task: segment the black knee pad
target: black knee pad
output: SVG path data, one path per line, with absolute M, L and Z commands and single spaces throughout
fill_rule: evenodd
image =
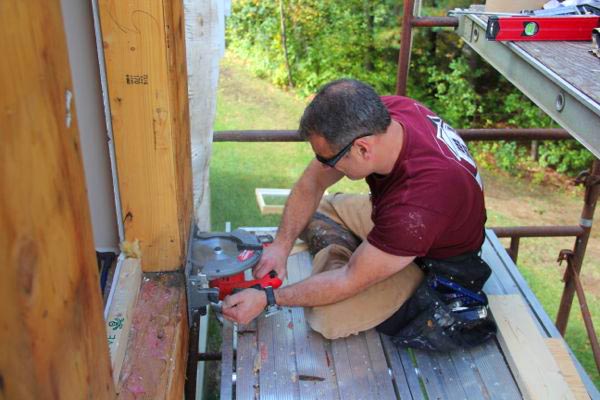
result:
M 336 244 L 353 251 L 360 245 L 361 240 L 350 231 L 330 218 L 318 212 L 313 215 L 311 220 L 300 235 L 300 237 L 307 245 L 310 252 L 313 256 L 321 250 L 332 244 Z

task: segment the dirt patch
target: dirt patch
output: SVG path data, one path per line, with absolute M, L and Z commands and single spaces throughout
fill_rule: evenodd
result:
M 239 104 L 242 108 L 251 105 L 256 108 L 257 114 L 256 119 L 263 115 L 265 120 L 257 122 L 262 125 L 258 127 L 247 126 L 243 129 L 255 129 L 266 128 L 265 124 L 270 125 L 275 124 L 277 129 L 295 129 L 307 101 L 292 91 L 286 91 L 273 85 L 266 81 L 258 79 L 251 74 L 249 67 L 230 53 L 227 53 L 221 64 L 220 76 L 218 95 L 227 98 L 227 102 L 231 104 Z M 252 125 L 252 121 L 247 121 Z

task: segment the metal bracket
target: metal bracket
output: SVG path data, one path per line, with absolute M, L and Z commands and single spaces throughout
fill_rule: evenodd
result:
M 572 267 L 575 255 L 574 251 L 568 249 L 564 249 L 559 252 L 559 255 L 557 259 L 557 263 L 561 266 L 563 261 L 566 261 L 567 265 L 565 269 L 562 281 L 566 282 L 571 271 L 571 267 Z
M 574 251 L 568 249 L 564 249 L 559 252 L 559 257 L 558 255 L 557 261 L 559 265 L 562 265 L 562 261 L 566 261 L 568 263 L 566 264 L 571 264 L 575 255 Z
M 598 175 L 591 174 L 590 170 L 586 169 L 578 174 L 574 181 L 575 184 L 583 185 L 586 189 L 585 200 L 586 204 L 593 203 L 595 201 L 594 197 L 598 196 L 598 192 L 595 190 L 591 190 L 596 186 L 600 184 L 600 176 Z
M 206 307 L 210 304 L 217 303 L 219 300 L 219 289 L 206 287 L 202 284 L 200 279 L 195 279 L 195 277 L 188 277 L 187 287 L 188 293 L 188 309 L 191 313 L 195 310 L 200 310 L 202 315 L 206 315 Z
M 596 175 L 591 175 L 590 171 L 591 170 L 587 169 L 578 174 L 574 181 L 575 184 L 581 184 L 585 186 L 586 188 L 589 187 L 600 184 L 600 176 Z
M 595 56 L 599 58 L 600 58 L 600 28 L 595 28 L 592 33 L 592 40 L 593 46 L 591 50 L 589 50 L 590 53 Z
M 277 305 L 271 305 L 273 306 L 268 306 L 265 310 L 265 314 L 264 312 L 265 317 L 269 317 L 274 315 L 278 313 L 278 312 L 282 310 L 282 307 Z

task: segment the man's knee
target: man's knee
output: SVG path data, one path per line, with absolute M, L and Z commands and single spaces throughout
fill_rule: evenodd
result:
M 350 326 L 343 320 L 345 316 L 334 313 L 332 307 L 326 306 L 315 307 L 305 308 L 305 316 L 310 328 L 319 333 L 325 338 L 330 340 L 341 338 L 360 333 L 361 329 Z
M 362 241 L 349 230 L 326 215 L 317 211 L 299 237 L 308 244 L 307 245 L 311 254 L 314 255 L 323 249 L 333 244 L 342 246 L 351 251 L 355 250 Z
M 369 195 L 365 194 L 352 194 L 336 193 L 336 194 L 325 196 L 322 200 L 317 211 L 328 216 L 343 226 L 360 239 L 365 240 L 368 234 L 373 229 L 373 222 L 371 218 L 372 210 L 372 205 Z

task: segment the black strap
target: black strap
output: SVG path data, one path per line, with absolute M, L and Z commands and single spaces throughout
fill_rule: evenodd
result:
M 268 286 L 264 288 L 264 289 L 267 299 L 267 307 L 274 306 L 276 306 L 276 302 L 273 288 L 270 286 Z

